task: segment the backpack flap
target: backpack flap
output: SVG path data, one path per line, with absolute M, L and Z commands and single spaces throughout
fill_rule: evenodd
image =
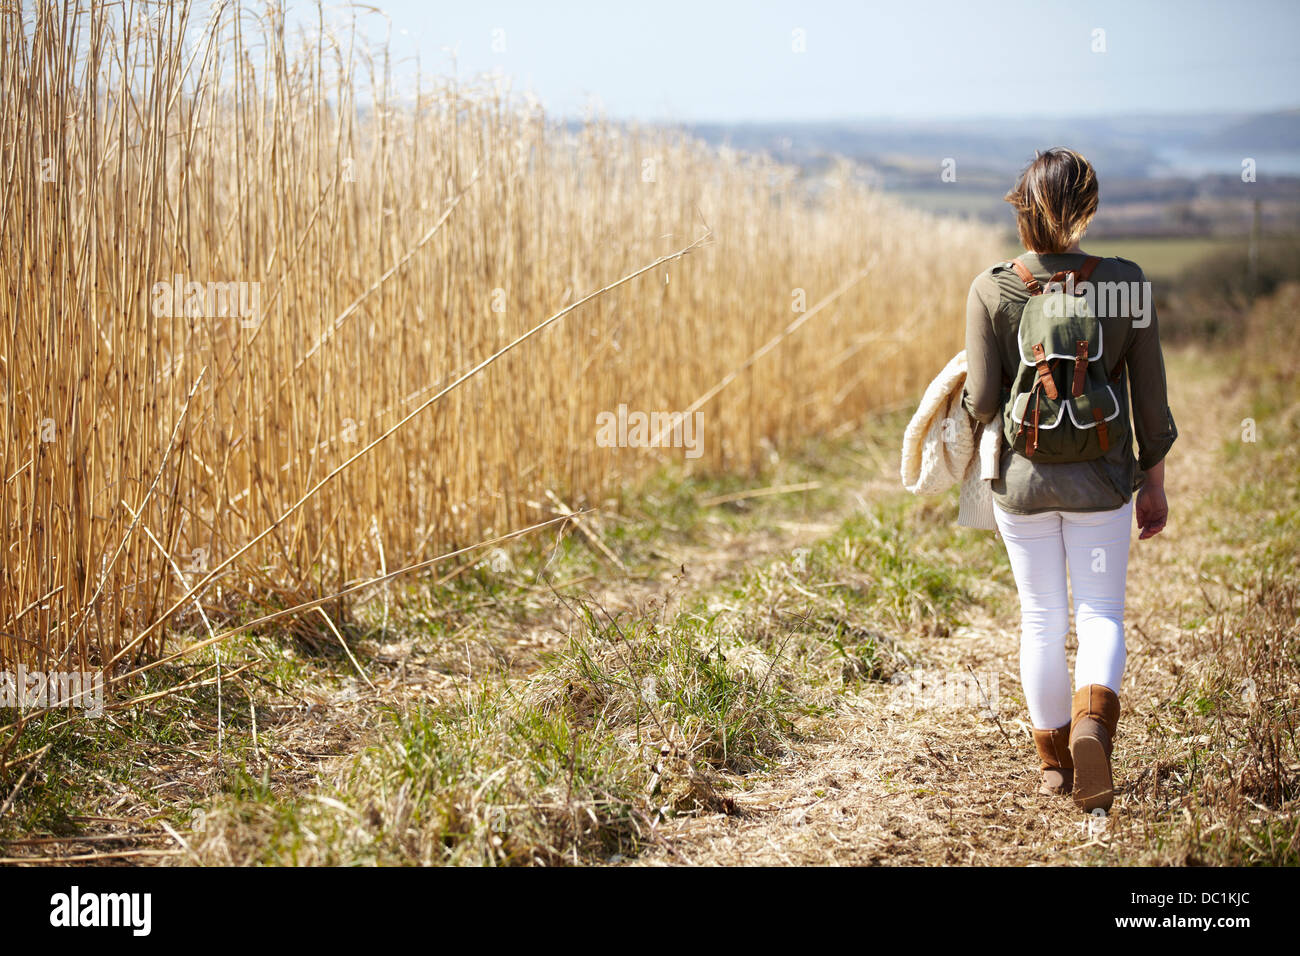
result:
M 1112 387 L 1108 385 L 1104 388 L 1088 392 L 1077 397 L 1070 398 L 1065 405 L 1074 428 L 1085 429 L 1096 427 L 1098 421 L 1109 422 L 1118 416 L 1121 411 L 1117 395 Z
M 1036 394 L 1032 392 L 1023 392 L 1015 396 L 1009 408 L 1010 418 L 1017 426 L 1021 426 L 1028 420 L 1032 420 L 1034 412 L 1038 412 L 1037 428 L 1048 430 L 1056 428 L 1061 423 L 1063 412 L 1063 402 L 1048 397 L 1040 391 Z
M 1120 415 L 1121 409 L 1119 400 L 1112 386 L 1108 384 L 1104 387 L 1069 399 L 1065 403 L 1071 422 L 1076 429 L 1085 432 L 1090 429 L 1095 429 L 1097 446 L 1103 454 L 1110 448 L 1110 428 L 1108 424 Z
M 1102 358 L 1104 347 L 1102 327 L 1089 308 L 1085 299 L 1060 293 L 1051 293 L 1037 297 L 1025 308 L 1017 333 L 1021 361 L 1024 366 L 1034 367 L 1037 363 L 1034 346 L 1041 345 L 1048 361 L 1062 359 L 1072 363 L 1078 354 L 1078 342 L 1088 341 L 1088 363 L 1097 362 Z

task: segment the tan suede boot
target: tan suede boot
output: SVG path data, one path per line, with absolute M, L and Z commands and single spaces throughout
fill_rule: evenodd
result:
M 1041 762 L 1041 783 L 1038 793 L 1045 795 L 1067 795 L 1071 793 L 1074 771 L 1074 766 L 1069 746 L 1070 728 L 1068 724 L 1058 729 L 1033 729 L 1032 734 Z
M 1119 716 L 1120 705 L 1117 695 L 1105 685 L 1091 684 L 1078 689 L 1073 697 L 1072 719 L 1069 738 L 1069 748 L 1074 762 L 1073 800 L 1085 813 L 1097 809 L 1109 810 L 1113 801 L 1113 779 L 1110 759 Z

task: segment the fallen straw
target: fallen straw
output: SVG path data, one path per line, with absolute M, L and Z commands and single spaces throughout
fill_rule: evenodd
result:
M 390 581 L 400 576 L 430 567 L 443 561 L 504 542 L 561 522 L 565 522 L 588 513 L 589 508 L 560 515 L 497 537 L 476 543 L 350 586 L 338 592 L 322 596 L 306 602 L 270 613 L 214 634 L 164 657 L 158 658 L 128 672 L 109 678 L 108 685 L 119 683 L 158 667 L 184 657 L 233 635 L 287 616 L 314 609 L 329 602 Z M 105 710 L 114 710 L 165 695 L 181 688 L 169 688 L 140 697 L 105 706 Z M 52 712 L 56 708 L 49 707 L 22 715 L 22 720 L 0 727 L 0 733 L 14 729 L 22 723 Z M 54 726 L 62 726 L 70 721 L 64 721 Z M 238 672 L 226 673 L 227 678 Z M 3 768 L 13 764 L 0 764 Z

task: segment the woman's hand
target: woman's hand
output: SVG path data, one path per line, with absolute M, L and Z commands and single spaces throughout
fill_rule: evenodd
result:
M 1136 518 L 1140 532 L 1139 540 L 1147 539 L 1161 532 L 1165 527 L 1168 516 L 1168 506 L 1164 488 L 1164 462 L 1163 460 L 1147 471 L 1145 483 L 1138 490 L 1136 504 Z

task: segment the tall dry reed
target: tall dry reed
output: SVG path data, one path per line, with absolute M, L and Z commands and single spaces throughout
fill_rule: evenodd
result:
M 426 79 L 412 96 L 393 96 L 389 58 L 350 33 L 324 31 L 295 42 L 280 9 L 227 3 L 201 22 L 188 4 L 63 4 L 14 0 L 0 10 L 0 263 L 3 273 L 0 415 L 0 663 L 120 665 L 157 654 L 170 628 L 194 624 L 196 608 L 226 618 L 343 589 L 350 582 L 551 516 L 550 490 L 570 504 L 595 500 L 678 450 L 600 447 L 595 416 L 613 410 L 682 410 L 726 380 L 703 407 L 700 468 L 748 468 L 766 448 L 850 422 L 870 407 L 907 397 L 961 344 L 961 308 L 968 279 L 995 254 L 997 240 L 983 229 L 906 212 L 841 171 L 808 182 L 794 170 L 662 132 L 593 122 L 576 129 L 493 87 Z M 505 344 L 581 298 L 707 234 L 712 241 L 579 307 L 392 430 L 396 424 Z M 751 364 L 747 359 L 871 261 L 872 271 Z

